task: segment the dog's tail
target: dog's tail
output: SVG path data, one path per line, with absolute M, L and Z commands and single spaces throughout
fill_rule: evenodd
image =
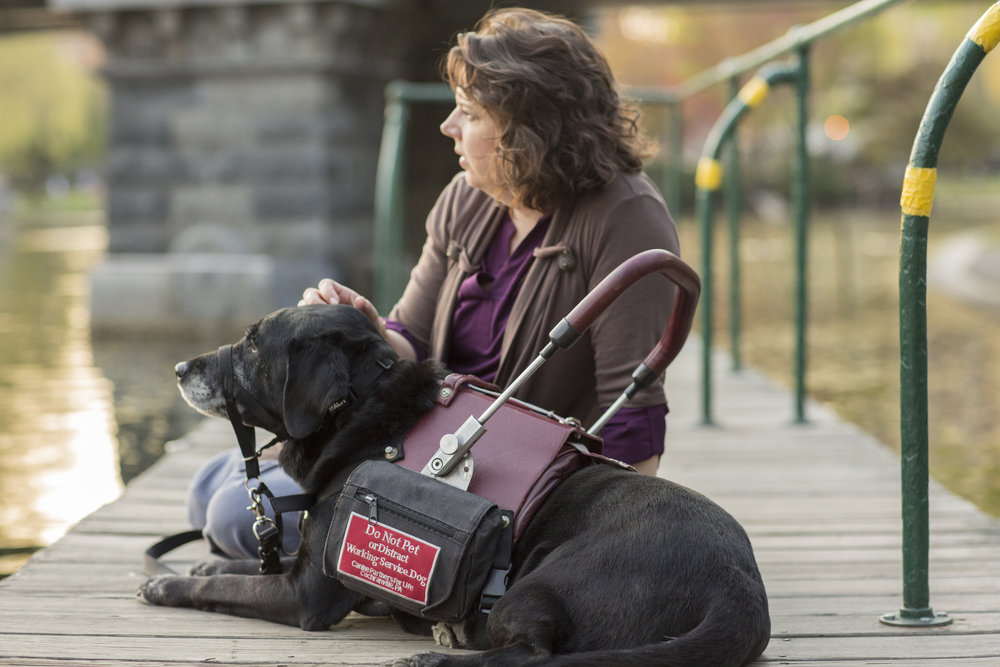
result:
M 609 665 L 643 667 L 741 667 L 755 661 L 764 651 L 770 639 L 770 620 L 765 607 L 763 613 L 754 618 L 734 618 L 732 612 L 717 607 L 689 632 L 674 638 L 667 638 L 661 642 L 625 649 L 601 650 L 548 656 L 544 664 L 556 667 L 605 667 Z
M 689 633 L 663 642 L 628 649 L 606 650 L 548 656 L 543 662 L 554 667 L 606 667 L 610 665 L 640 667 L 740 667 L 751 664 L 763 653 L 769 638 L 758 641 L 745 637 L 734 636 L 726 638 L 724 644 L 718 643 L 718 638 L 725 635 L 719 633 L 717 629 L 707 633 L 700 632 L 700 626 Z

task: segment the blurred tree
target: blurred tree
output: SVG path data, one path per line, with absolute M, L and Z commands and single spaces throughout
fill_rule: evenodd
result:
M 0 38 L 0 89 L 2 96 L 0 107 L 0 172 L 8 176 L 15 186 L 29 192 L 38 192 L 51 174 L 69 174 L 79 169 L 97 167 L 103 155 L 106 135 L 106 99 L 103 86 L 92 71 L 100 58 L 97 45 L 91 38 L 75 33 L 38 33 Z
M 984 1 L 931 1 L 901 4 L 815 44 L 811 51 L 810 148 L 816 167 L 813 190 L 828 203 L 866 199 L 873 203 L 895 200 L 916 129 L 935 84 L 967 32 L 984 11 Z M 668 86 L 678 84 L 728 58 L 741 55 L 786 33 L 792 26 L 812 22 L 840 8 L 844 3 L 756 3 L 661 6 L 647 4 L 601 11 L 599 39 L 620 80 L 627 85 Z M 996 121 L 1000 95 L 1000 63 L 987 59 L 970 85 L 950 124 L 941 166 L 951 170 L 980 171 L 1000 161 L 1000 125 Z M 792 149 L 792 98 L 789 90 L 781 90 L 740 125 L 740 142 L 744 163 L 756 165 L 744 175 L 745 187 L 787 188 Z M 705 136 L 726 103 L 726 86 L 718 86 L 685 102 L 686 157 L 690 163 L 700 154 Z M 849 132 L 834 139 L 823 131 L 824 122 L 835 114 L 849 121 Z

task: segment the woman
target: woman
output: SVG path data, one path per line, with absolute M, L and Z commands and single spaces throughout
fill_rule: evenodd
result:
M 637 252 L 658 247 L 678 253 L 676 228 L 657 189 L 641 170 L 647 147 L 636 126 L 637 112 L 621 102 L 607 61 L 581 29 L 568 20 L 527 9 L 502 9 L 489 12 L 471 33 L 460 34 L 444 63 L 444 76 L 455 93 L 456 107 L 440 126 L 443 134 L 453 140 L 461 171 L 443 191 L 427 219 L 427 241 L 400 300 L 384 320 L 368 299 L 329 279 L 305 291 L 299 304 L 347 303 L 365 312 L 402 358 L 438 358 L 455 372 L 472 373 L 503 386 L 525 368 L 548 342 L 548 331 L 612 270 Z M 519 398 L 589 424 L 629 385 L 632 371 L 665 331 L 674 296 L 674 285 L 659 275 L 643 278 L 616 300 L 572 348 L 557 353 L 516 393 Z M 655 383 L 638 394 L 604 427 L 605 455 L 630 463 L 642 472 L 654 475 L 664 446 L 666 402 L 662 385 Z M 191 517 L 196 526 L 207 493 L 201 492 Z M 202 473 L 207 480 L 220 473 L 218 464 Z M 230 471 L 232 479 L 242 483 L 240 470 Z

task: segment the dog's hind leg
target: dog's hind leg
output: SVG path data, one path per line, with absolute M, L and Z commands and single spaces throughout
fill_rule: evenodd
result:
M 510 592 L 499 601 L 488 618 L 487 629 L 490 644 L 496 648 L 475 654 L 463 655 L 447 655 L 435 653 L 420 654 L 392 663 L 393 667 L 470 667 L 474 666 L 505 667 L 521 667 L 526 664 L 547 665 L 555 657 L 551 654 L 559 644 L 571 621 L 559 597 L 545 585 L 536 585 Z

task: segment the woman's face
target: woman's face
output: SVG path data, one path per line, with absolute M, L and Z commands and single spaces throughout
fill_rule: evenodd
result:
M 505 199 L 506 195 L 496 165 L 496 149 L 500 133 L 496 122 L 485 108 L 470 99 L 461 87 L 457 87 L 455 91 L 456 107 L 440 126 L 441 132 L 454 140 L 456 153 L 460 156 L 459 165 L 464 170 L 467 183 L 471 186 L 480 189 L 499 200 Z

